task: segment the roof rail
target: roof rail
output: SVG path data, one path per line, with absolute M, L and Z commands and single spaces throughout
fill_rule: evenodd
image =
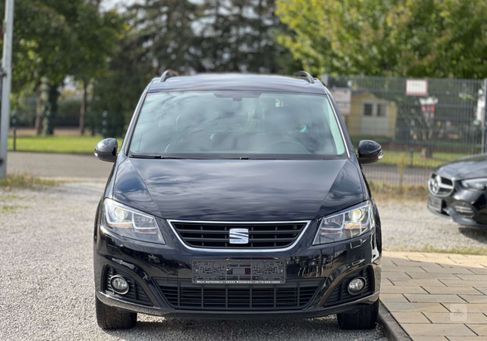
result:
M 294 76 L 299 77 L 305 79 L 308 83 L 312 84 L 316 81 L 315 80 L 311 74 L 305 71 L 299 71 L 295 73 Z
M 164 82 L 168 79 L 172 77 L 180 76 L 178 75 L 180 74 L 176 71 L 170 69 L 166 69 L 161 75 L 160 78 L 160 82 Z

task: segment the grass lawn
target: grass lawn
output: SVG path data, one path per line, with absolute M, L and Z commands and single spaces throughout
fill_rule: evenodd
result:
M 462 153 L 434 152 L 433 157 L 427 159 L 422 157 L 420 153 L 416 152 L 412 154 L 412 161 L 411 159 L 411 155 L 409 152 L 403 151 L 384 150 L 384 158 L 378 162 L 382 164 L 395 165 L 404 165 L 405 167 L 414 166 L 412 167 L 430 168 L 434 168 L 442 164 L 462 158 L 469 155 Z
M 60 153 L 81 154 L 89 154 L 93 153 L 96 143 L 103 138 L 100 136 L 49 136 L 46 137 L 40 136 L 17 137 L 17 151 L 34 152 Z M 413 153 L 412 161 L 410 152 L 402 151 L 392 151 L 384 150 L 384 157 L 380 162 L 380 164 L 409 166 L 425 168 L 434 168 L 444 163 L 462 158 L 468 155 L 461 153 L 453 153 L 439 152 L 433 153 L 433 158 L 429 159 L 423 158 L 419 152 Z M 9 141 L 9 150 L 13 150 L 13 140 L 10 136 Z M 123 141 L 119 138 L 119 147 Z
M 93 153 L 96 143 L 102 139 L 102 136 L 45 136 L 30 136 L 26 137 L 18 137 L 16 151 L 33 152 L 59 153 L 80 154 L 89 154 Z M 13 138 L 9 137 L 8 145 L 9 151 L 13 151 Z M 122 141 L 120 138 L 119 143 L 119 147 Z

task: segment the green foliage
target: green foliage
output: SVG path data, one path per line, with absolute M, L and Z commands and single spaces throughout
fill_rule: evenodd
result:
M 274 12 L 275 8 L 275 0 L 210 0 L 200 6 L 198 19 L 199 32 L 195 32 L 199 56 L 196 67 L 196 71 L 237 71 L 277 73 L 288 70 L 291 59 L 288 52 L 275 42 L 275 34 L 283 28 Z
M 57 115 L 59 93 L 58 89 L 68 76 L 87 82 L 103 73 L 108 63 L 108 58 L 116 45 L 119 29 L 121 25 L 118 14 L 114 12 L 99 12 L 97 1 L 81 0 L 17 0 L 15 4 L 15 12 L 13 50 L 13 91 L 15 99 L 14 108 L 19 107 L 24 95 L 29 95 L 36 92 L 40 95 L 39 91 L 42 79 L 46 79 L 47 89 L 47 106 L 43 109 L 44 113 L 45 131 L 50 134 L 53 130 L 53 123 Z M 38 122 L 42 122 L 42 117 L 38 117 Z
M 288 48 L 304 67 L 317 74 L 325 73 L 436 77 L 479 78 L 487 77 L 487 64 L 484 59 L 487 54 L 487 37 L 484 33 L 487 29 L 487 2 L 483 0 L 427 0 L 421 1 L 381 0 L 277 0 L 277 13 L 283 23 L 289 27 L 290 33 L 280 35 L 279 42 Z
M 102 138 L 102 137 L 98 135 L 96 136 L 23 136 L 17 138 L 17 151 L 28 152 L 58 153 L 77 154 L 93 154 L 95 146 Z M 8 145 L 10 151 L 13 147 L 13 138 L 9 138 Z M 119 138 L 119 145 L 120 147 L 123 141 Z
M 128 124 L 138 99 L 144 87 L 151 78 L 159 76 L 163 69 L 174 69 L 183 74 L 198 72 L 241 72 L 288 73 L 294 66 L 290 53 L 275 42 L 275 34 L 283 28 L 274 13 L 274 0 L 211 0 L 200 2 L 185 0 L 145 0 L 128 7 L 124 11 L 123 18 L 126 23 L 114 55 L 111 58 L 107 72 L 98 77 L 94 85 L 95 96 L 92 109 L 100 133 L 101 131 L 101 113 L 107 111 L 108 135 L 120 136 Z

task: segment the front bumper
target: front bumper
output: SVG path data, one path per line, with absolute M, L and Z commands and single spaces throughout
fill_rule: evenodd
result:
M 487 228 L 487 198 L 486 193 L 470 189 L 460 188 L 456 185 L 454 192 L 448 196 L 442 197 L 429 194 L 427 206 L 431 212 L 442 216 L 449 217 L 455 222 L 460 225 L 472 227 Z
M 373 232 L 350 241 L 322 246 L 311 246 L 313 233 L 309 233 L 294 247 L 288 251 L 253 254 L 240 252 L 216 253 L 187 250 L 176 239 L 166 235 L 166 245 L 157 246 L 122 239 L 99 231 L 95 232 L 94 261 L 96 296 L 105 304 L 127 310 L 154 315 L 196 318 L 238 318 L 315 317 L 352 310 L 361 305 L 375 303 L 379 297 L 380 281 L 380 256 L 375 245 L 375 237 Z M 219 284 L 192 284 L 192 260 L 202 258 L 214 260 L 239 259 L 271 259 L 285 261 L 287 274 L 285 284 L 266 285 L 262 284 Z M 126 296 L 117 295 L 107 288 L 107 271 L 114 271 L 128 278 L 133 292 Z M 350 278 L 366 276 L 367 288 L 359 294 L 352 296 L 344 289 Z M 259 308 L 252 300 L 274 297 L 274 306 L 265 305 Z M 226 303 L 214 306 L 205 302 L 204 297 Z M 184 303 L 189 299 L 197 299 L 198 305 Z M 168 287 L 175 289 L 169 293 L 163 289 Z

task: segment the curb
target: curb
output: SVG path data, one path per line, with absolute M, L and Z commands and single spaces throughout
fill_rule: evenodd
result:
M 382 302 L 383 301 L 379 301 L 379 313 L 378 317 L 379 321 L 384 327 L 384 331 L 386 336 L 389 340 L 396 341 L 411 341 L 412 339 L 407 333 L 395 319 L 390 312 Z

